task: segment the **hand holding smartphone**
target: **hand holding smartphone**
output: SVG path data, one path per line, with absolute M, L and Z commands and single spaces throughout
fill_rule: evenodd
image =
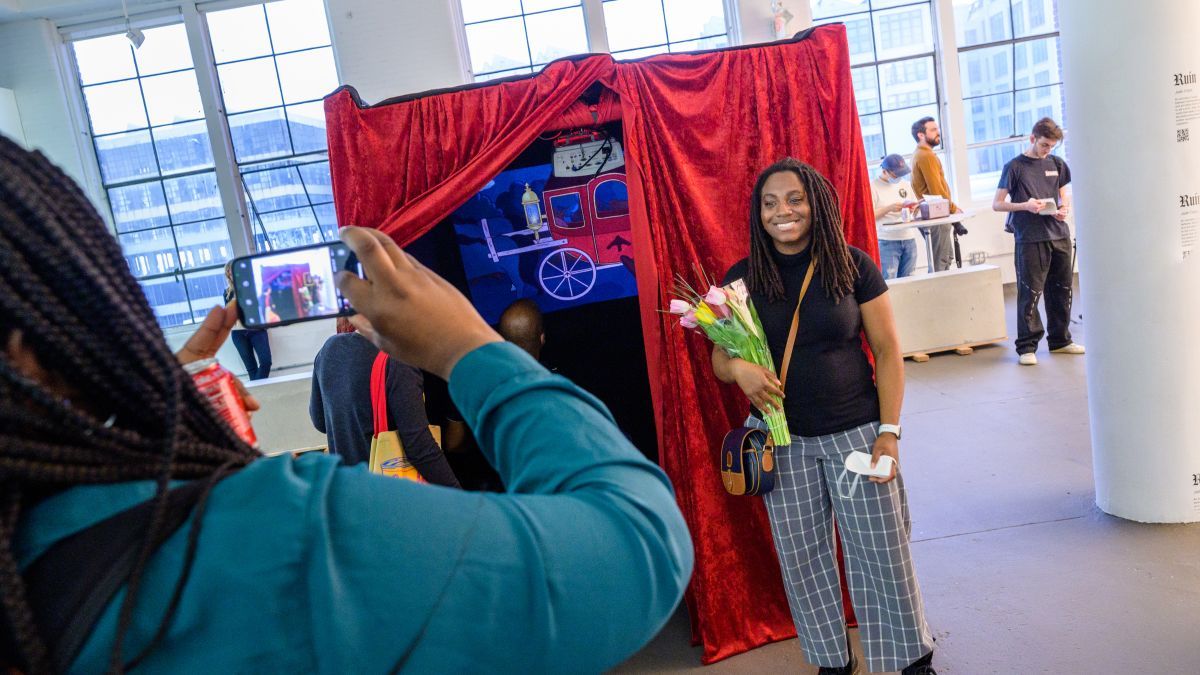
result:
M 245 328 L 267 328 L 314 320 L 350 315 L 355 312 L 334 284 L 334 275 L 340 271 L 348 271 L 362 277 L 361 268 L 354 253 L 343 242 L 337 241 L 281 251 L 272 251 L 235 258 L 232 265 L 232 278 L 239 319 Z

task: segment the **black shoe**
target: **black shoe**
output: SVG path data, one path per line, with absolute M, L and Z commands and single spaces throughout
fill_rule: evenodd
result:
M 858 671 L 858 660 L 851 652 L 850 661 L 846 666 L 840 667 L 820 667 L 818 671 L 818 675 L 857 675 Z
M 933 659 L 933 653 L 930 652 L 903 669 L 900 675 L 938 675 L 931 664 Z

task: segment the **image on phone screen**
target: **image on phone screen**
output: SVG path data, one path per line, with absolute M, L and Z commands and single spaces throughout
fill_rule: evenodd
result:
M 274 251 L 237 258 L 233 261 L 232 276 L 240 318 L 245 328 L 263 328 L 352 314 L 352 309 L 336 288 L 334 277 L 336 272 L 345 269 L 361 275 L 357 262 L 348 248 L 340 242 L 329 243 L 281 251 Z

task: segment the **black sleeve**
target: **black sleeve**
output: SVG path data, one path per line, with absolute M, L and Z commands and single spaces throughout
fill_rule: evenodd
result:
M 1013 162 L 1009 161 L 1004 166 L 996 189 L 1004 189 L 1010 192 L 1012 191 L 1012 172 Z
M 422 370 L 424 385 L 424 401 L 427 417 L 430 424 L 440 426 L 446 423 L 448 406 L 451 405 L 449 395 L 447 383 L 435 375 Z
M 460 486 L 444 455 L 432 437 L 424 408 L 423 393 L 423 379 L 420 371 L 390 358 L 387 368 L 387 397 L 389 421 L 400 437 L 406 455 L 424 479 L 432 484 L 456 487 Z
M 1071 182 L 1070 169 L 1066 162 L 1054 155 L 1059 166 L 1059 179 L 1058 184 L 1059 188 L 1065 187 L 1067 185 Z
M 314 365 L 311 380 L 310 402 L 309 409 L 310 419 L 316 430 L 321 433 L 327 433 L 325 422 L 322 392 L 320 389 L 320 379 L 319 374 L 322 368 L 323 360 L 323 348 L 317 355 L 314 360 Z
M 733 265 L 726 273 L 719 285 L 724 286 L 740 278 L 745 278 L 748 273 L 748 259 L 742 259 Z
M 854 292 L 855 298 L 859 305 L 864 304 L 878 297 L 888 291 L 888 286 L 882 276 L 880 269 L 866 253 L 857 248 L 850 246 L 850 251 L 858 271 L 858 277 L 855 283 Z

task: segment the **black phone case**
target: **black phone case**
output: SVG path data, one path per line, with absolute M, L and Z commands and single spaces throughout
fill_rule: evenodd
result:
M 246 323 L 242 296 L 238 290 L 243 287 L 239 284 L 244 278 L 236 262 L 275 255 L 292 251 L 306 250 L 339 246 L 346 247 L 340 242 L 326 242 L 308 246 L 291 248 L 278 251 L 270 251 L 239 257 L 233 259 L 232 276 L 234 291 L 234 298 L 239 321 L 244 328 L 250 330 L 265 330 L 294 324 L 354 315 L 356 313 L 351 307 L 334 314 L 305 317 L 285 320 L 278 322 L 251 326 Z M 345 268 L 334 271 L 350 271 L 358 267 L 357 256 L 350 250 Z M 343 297 L 339 290 L 335 292 L 340 304 Z M 251 288 L 255 288 L 253 281 L 251 277 Z

